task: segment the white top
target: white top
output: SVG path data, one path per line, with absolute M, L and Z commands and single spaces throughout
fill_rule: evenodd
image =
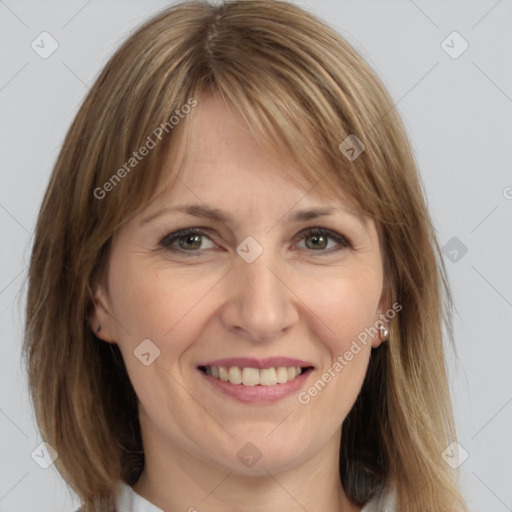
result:
M 117 512 L 165 512 L 157 507 L 138 494 L 129 486 L 125 483 L 121 481 L 120 488 L 116 502 L 116 506 Z M 396 512 L 395 506 L 394 497 L 391 493 L 387 493 L 373 499 L 364 506 L 361 512 Z

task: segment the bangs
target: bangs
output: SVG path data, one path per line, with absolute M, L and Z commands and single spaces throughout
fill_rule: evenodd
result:
M 324 131 L 319 126 L 317 117 L 303 107 L 304 100 L 311 99 L 309 90 L 301 91 L 290 87 L 289 82 L 281 77 L 271 75 L 244 77 L 244 82 L 240 84 L 228 69 L 224 69 L 224 73 L 215 75 L 214 79 L 203 90 L 196 89 L 192 95 L 197 101 L 196 109 L 176 130 L 167 142 L 167 154 L 163 155 L 153 172 L 157 170 L 151 197 L 146 203 L 140 202 L 140 209 L 172 188 L 181 177 L 190 147 L 194 145 L 195 140 L 193 117 L 201 107 L 204 98 L 211 95 L 227 109 L 242 118 L 247 129 L 265 154 L 278 162 L 280 170 L 287 179 L 304 191 L 304 197 L 308 194 L 336 199 L 363 217 L 373 217 L 372 212 L 363 205 L 355 177 L 363 173 L 362 162 L 351 162 L 343 156 L 338 147 L 339 143 L 332 133 L 340 133 L 344 129 L 342 121 L 333 113 L 332 117 L 338 125 L 336 131 Z M 297 94 L 301 92 L 307 95 L 301 98 Z M 326 118 L 324 108 L 322 120 Z
M 125 111 L 127 105 L 139 106 L 137 110 L 121 115 L 133 128 L 115 164 L 103 165 L 98 174 L 98 184 L 109 178 L 104 171 L 119 166 L 183 105 L 194 97 L 199 110 L 203 95 L 212 93 L 241 115 L 250 131 L 262 148 L 283 161 L 282 172 L 307 193 L 334 195 L 362 214 L 384 222 L 383 201 L 378 192 L 380 181 L 389 179 L 390 172 L 378 173 L 374 171 L 386 163 L 381 153 L 387 144 L 372 128 L 382 119 L 382 111 L 368 100 L 369 91 L 362 88 L 363 76 L 356 76 L 356 68 L 364 76 L 366 69 L 352 49 L 324 26 L 297 20 L 296 27 L 289 19 L 295 8 L 288 13 L 285 6 L 281 19 L 267 19 L 263 9 L 252 26 L 250 17 L 227 9 L 215 15 L 207 11 L 204 19 L 198 19 L 179 46 L 172 48 L 173 31 L 167 25 L 160 41 L 153 41 L 144 54 L 149 72 L 140 77 L 138 87 L 127 91 L 121 109 Z M 142 209 L 160 193 L 159 186 L 164 174 L 170 174 L 170 187 L 178 179 L 188 144 L 194 143 L 190 127 L 191 113 L 171 130 L 164 132 L 161 142 L 112 196 L 112 206 L 119 214 L 115 226 L 111 225 L 111 232 Z M 358 137 L 366 149 L 352 161 L 338 148 L 349 135 Z M 175 156 L 170 167 L 164 164 L 170 151 Z M 136 69 L 142 69 L 142 64 L 134 62 Z M 245 5 L 239 4 L 236 9 L 243 11 Z M 184 53 L 178 59 L 176 54 L 179 50 Z

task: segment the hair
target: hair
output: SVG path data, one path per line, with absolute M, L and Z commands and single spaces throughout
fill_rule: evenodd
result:
M 274 149 L 299 164 L 302 173 L 291 177 L 308 179 L 316 190 L 340 190 L 355 202 L 359 210 L 374 220 L 382 247 L 386 294 L 403 308 L 390 322 L 390 340 L 372 351 L 368 369 L 360 394 L 342 426 L 339 475 L 347 496 L 361 505 L 387 488 L 395 489 L 398 509 L 413 512 L 467 510 L 453 470 L 442 460 L 442 451 L 456 438 L 444 354 L 444 334 L 454 345 L 451 324 L 452 302 L 440 250 L 430 218 L 415 159 L 402 122 L 385 87 L 367 63 L 346 40 L 314 16 L 287 2 L 270 0 L 237 0 L 214 5 L 205 1 L 184 2 L 169 7 L 139 27 L 112 56 L 89 91 L 64 140 L 39 212 L 29 269 L 24 351 L 32 403 L 43 438 L 59 453 L 55 466 L 82 501 L 84 511 L 106 511 L 111 507 L 119 481 L 134 485 L 145 467 L 136 396 L 117 345 L 99 341 L 88 324 L 94 305 L 92 284 L 101 277 L 114 233 L 130 218 L 145 207 L 156 192 L 164 169 L 162 162 L 189 121 L 189 115 L 175 129 L 168 120 L 182 106 L 213 92 L 243 116 L 255 138 L 268 150 Z M 348 135 L 355 135 L 364 145 L 363 153 L 351 160 L 338 147 Z M 132 161 L 134 153 L 151 139 L 156 146 L 138 161 Z M 156 138 L 157 127 L 164 127 L 161 140 Z

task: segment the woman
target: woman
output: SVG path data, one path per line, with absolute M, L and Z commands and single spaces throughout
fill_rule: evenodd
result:
M 45 440 L 56 450 L 58 470 L 81 498 L 84 511 L 195 510 L 426 511 L 467 510 L 452 473 L 441 454 L 455 439 L 443 352 L 442 324 L 449 326 L 450 298 L 439 250 L 406 134 L 388 93 L 374 73 L 348 43 L 312 15 L 283 1 L 243 0 L 214 5 L 204 2 L 184 2 L 165 10 L 134 33 L 111 58 L 85 100 L 64 142 L 39 214 L 30 268 L 25 349 L 35 413 Z

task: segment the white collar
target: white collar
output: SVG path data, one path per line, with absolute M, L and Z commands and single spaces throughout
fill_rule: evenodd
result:
M 361 512 L 396 512 L 396 501 L 395 492 L 386 487 L 380 494 L 378 494 L 371 500 L 362 508 Z
M 119 487 L 116 502 L 116 506 L 117 512 L 164 512 L 163 510 L 157 507 L 141 496 L 134 491 L 131 486 L 127 485 L 123 480 Z

